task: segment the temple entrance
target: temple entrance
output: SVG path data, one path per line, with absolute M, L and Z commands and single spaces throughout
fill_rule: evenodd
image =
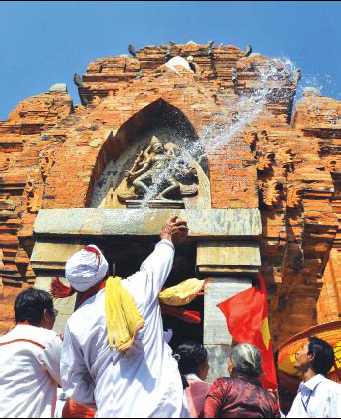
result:
M 117 209 L 77 208 L 67 209 L 40 210 L 35 225 L 36 239 L 31 261 L 37 275 L 36 286 L 48 289 L 51 279 L 55 276 L 63 276 L 66 260 L 86 244 L 96 244 L 105 252 L 113 274 L 113 264 L 115 264 L 115 274 L 122 277 L 127 277 L 138 271 L 142 262 L 152 251 L 159 238 L 159 233 L 166 220 L 175 215 L 182 219 L 187 220 L 190 234 L 186 241 L 176 246 L 174 265 L 165 286 L 172 286 L 192 277 L 203 279 L 209 277 L 214 278 L 206 289 L 205 296 L 201 296 L 184 308 L 191 311 L 199 311 L 201 316 L 201 324 L 188 324 L 177 318 L 164 315 L 163 322 L 164 330 L 171 328 L 174 333 L 169 345 L 174 348 L 184 341 L 193 340 L 203 343 L 208 351 L 210 359 L 210 381 L 226 373 L 226 362 L 232 340 L 227 328 L 225 317 L 217 307 L 217 304 L 252 286 L 252 278 L 257 275 L 261 263 L 258 240 L 262 230 L 259 209 L 148 209 L 139 216 L 139 210 L 127 209 Z M 56 307 L 59 312 L 55 327 L 56 331 L 63 332 L 67 320 L 74 310 L 74 298 L 70 297 L 69 301 L 56 301 Z
M 155 239 L 145 238 L 141 237 L 127 238 L 122 237 L 118 239 L 98 239 L 92 242 L 101 248 L 105 254 L 110 267 L 110 273 L 125 278 L 133 274 L 139 270 L 142 263 L 145 259 L 153 250 L 156 243 Z M 204 296 L 198 296 L 193 302 L 183 307 L 187 310 L 200 311 L 201 320 L 201 324 L 187 323 L 175 317 L 164 314 L 163 317 L 164 330 L 173 329 L 173 336 L 170 342 L 170 346 L 174 349 L 181 343 L 188 340 L 194 340 L 203 343 L 204 300 Z M 184 280 L 195 277 L 202 279 L 196 272 L 196 243 L 192 242 L 176 245 L 176 250 L 173 268 L 165 284 L 165 287 L 170 287 Z

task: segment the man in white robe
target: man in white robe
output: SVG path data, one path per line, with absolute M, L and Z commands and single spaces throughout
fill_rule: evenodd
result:
M 124 353 L 115 349 L 111 351 L 109 346 L 105 308 L 105 290 L 103 289 L 86 300 L 68 320 L 65 332 L 61 363 L 62 385 L 67 396 L 82 404 L 97 408 L 97 417 L 170 417 L 188 417 L 188 411 L 183 405 L 183 387 L 177 363 L 164 337 L 160 306 L 158 296 L 172 268 L 174 256 L 174 239 L 186 237 L 188 232 L 186 222 L 178 221 L 173 217 L 161 231 L 161 239 L 150 256 L 143 263 L 139 272 L 126 279 L 122 279 L 122 284 L 134 299 L 138 310 L 144 318 L 145 326 L 138 332 L 134 345 Z M 69 260 L 66 266 L 66 275 L 73 289 L 85 291 L 103 279 L 103 275 L 98 275 L 99 270 L 103 272 L 104 257 L 101 253 L 99 263 L 95 254 L 88 253 L 89 266 L 86 265 L 85 253 L 81 251 Z M 92 267 L 94 267 L 92 283 L 90 282 Z M 82 269 L 85 273 L 85 279 L 82 278 Z M 80 256 L 80 264 L 76 262 Z
M 0 337 L 0 418 L 49 418 L 53 417 L 56 403 L 57 385 L 61 383 L 60 374 L 60 358 L 62 342 L 60 337 L 51 330 L 55 320 L 55 312 L 52 298 L 47 292 L 33 288 L 29 288 L 18 294 L 15 304 L 16 327 L 4 336 Z

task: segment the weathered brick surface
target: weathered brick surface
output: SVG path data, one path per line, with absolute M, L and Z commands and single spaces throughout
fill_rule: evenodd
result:
M 317 323 L 337 319 L 340 313 L 340 219 L 341 215 L 340 190 L 341 103 L 333 99 L 314 96 L 304 97 L 298 103 L 292 119 L 291 110 L 296 83 L 279 67 L 275 77 L 268 77 L 266 83 L 272 91 L 262 112 L 253 118 L 230 138 L 226 147 L 224 135 L 228 136 L 232 121 L 236 125 L 243 112 L 243 98 L 251 95 L 262 85 L 259 72 L 274 64 L 269 58 L 258 55 L 244 56 L 241 50 L 232 46 L 213 47 L 213 59 L 208 55 L 206 45 L 189 44 L 172 46 L 170 55 L 194 56 L 195 74 L 177 67 L 178 75 L 164 66 L 167 46 L 153 46 L 142 48 L 135 57 L 107 57 L 90 63 L 79 90 L 82 105 L 73 107 L 69 95 L 61 93 L 49 93 L 38 95 L 21 102 L 5 122 L 0 122 L 0 184 L 0 290 L 6 298 L 1 301 L 0 332 L 6 329 L 9 308 L 17 291 L 33 282 L 35 277 L 28 260 L 33 246 L 32 226 L 39 208 L 89 207 L 96 182 L 109 161 L 117 158 L 136 135 L 162 118 L 167 125 L 193 130 L 197 137 L 204 138 L 211 182 L 211 204 L 213 208 L 260 208 L 263 222 L 262 253 L 262 272 L 268 284 L 271 326 L 276 345 L 291 335 Z M 233 80 L 233 73 L 237 74 L 238 81 Z

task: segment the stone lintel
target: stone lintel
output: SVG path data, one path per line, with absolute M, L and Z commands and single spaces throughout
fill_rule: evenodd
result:
M 188 222 L 189 230 L 189 237 L 193 239 L 210 240 L 214 239 L 218 240 L 231 239 L 247 240 L 251 238 L 257 241 L 262 233 L 262 228 L 260 212 L 257 208 L 247 209 L 111 209 L 80 208 L 76 209 L 44 209 L 39 211 L 34 226 L 34 232 L 37 237 L 54 235 L 61 236 L 144 236 L 158 236 L 161 228 L 168 219 L 175 215 Z
M 218 274 L 225 273 L 234 274 L 257 275 L 260 267 L 261 267 L 261 258 L 259 244 L 257 241 L 211 241 L 199 242 L 197 248 L 197 265 L 199 272 L 211 274 L 214 273 Z

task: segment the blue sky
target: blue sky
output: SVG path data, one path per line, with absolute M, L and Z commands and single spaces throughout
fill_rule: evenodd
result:
M 130 42 L 138 49 L 146 45 L 160 45 L 173 40 L 179 43 L 185 43 L 192 39 L 198 43 L 206 43 L 212 39 L 217 44 L 223 43 L 243 48 L 250 43 L 255 51 L 271 57 L 288 57 L 304 72 L 301 87 L 311 85 L 321 88 L 322 94 L 341 100 L 341 90 L 340 69 L 341 65 L 340 42 L 341 2 L 337 1 L 209 1 L 106 1 L 0 1 L 0 120 L 5 120 L 20 100 L 39 93 L 46 92 L 52 84 L 59 82 L 67 83 L 69 92 L 76 103 L 80 102 L 72 79 L 74 73 L 85 74 L 87 65 L 94 59 L 127 53 L 127 46 Z

